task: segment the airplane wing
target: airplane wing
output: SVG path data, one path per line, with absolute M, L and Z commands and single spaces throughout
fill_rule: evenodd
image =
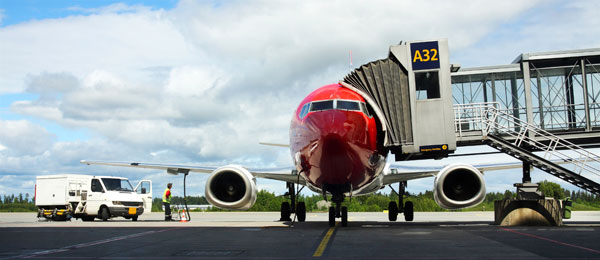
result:
M 384 185 L 388 185 L 394 183 L 416 179 L 431 177 L 435 177 L 443 168 L 450 164 L 445 164 L 437 166 L 414 166 L 404 165 L 396 163 L 389 164 L 389 169 L 384 173 L 383 182 Z M 494 163 L 480 164 L 473 164 L 472 166 L 482 172 L 512 169 L 522 168 L 523 164 L 520 160 L 513 162 Z M 561 159 L 559 160 L 550 160 L 557 164 L 561 164 L 570 163 L 570 161 L 565 161 Z
M 437 166 L 411 166 L 396 162 L 389 165 L 389 169 L 384 170 L 383 185 L 388 185 L 394 183 L 416 179 L 431 177 L 435 177 L 438 172 L 449 164 L 445 164 Z M 170 174 L 176 175 L 180 173 L 196 172 L 201 173 L 211 173 L 220 167 L 214 166 L 189 165 L 169 164 L 163 164 L 132 162 L 122 162 L 94 161 L 82 160 L 80 163 L 90 165 L 101 165 L 150 169 L 165 170 Z M 250 168 L 244 167 L 255 177 L 281 181 L 295 183 L 302 185 L 306 185 L 306 181 L 296 174 L 292 174 L 293 167 L 267 168 Z M 522 162 L 517 161 L 513 162 L 494 163 L 484 164 L 474 164 L 473 166 L 482 172 L 498 170 L 514 169 L 522 167 Z M 550 160 L 558 164 L 569 163 L 569 161 L 559 160 Z
M 120 162 L 98 161 L 81 160 L 80 163 L 90 165 L 100 165 L 124 167 L 141 168 L 149 169 L 166 170 L 167 173 L 176 175 L 180 173 L 196 172 L 201 173 L 211 173 L 219 168 L 215 166 L 188 165 L 170 164 L 140 163 L 142 162 Z M 304 178 L 298 178 L 298 175 L 292 174 L 293 167 L 269 168 L 247 168 L 245 167 L 254 177 L 276 180 L 295 183 L 306 185 Z

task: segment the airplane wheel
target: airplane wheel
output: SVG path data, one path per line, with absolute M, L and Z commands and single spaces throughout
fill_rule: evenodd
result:
M 289 202 L 282 202 L 281 207 L 281 216 L 280 221 L 291 221 L 290 214 L 291 216 L 291 210 Z
M 404 211 L 404 216 L 406 221 L 413 221 L 414 217 L 414 207 L 412 202 L 411 201 L 407 201 L 405 204 Z
M 335 225 L 335 209 L 334 207 L 330 207 L 329 210 L 329 225 L 330 227 L 334 227 Z
M 347 207 L 342 207 L 341 210 L 341 220 L 342 218 L 341 222 L 343 227 L 346 227 L 348 223 L 348 212 Z
M 296 212 L 296 216 L 297 216 L 299 222 L 304 222 L 306 218 L 306 207 L 304 202 L 299 202 L 297 206 Z
M 395 201 L 391 201 L 389 202 L 388 211 L 388 215 L 389 221 L 395 221 L 397 220 L 398 212 L 398 207 L 396 202 Z

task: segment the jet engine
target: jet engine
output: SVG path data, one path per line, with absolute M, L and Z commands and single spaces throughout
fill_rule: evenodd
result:
M 436 176 L 434 184 L 434 198 L 437 204 L 443 208 L 448 209 L 453 209 L 466 208 L 478 205 L 480 203 L 484 200 L 486 192 L 485 187 L 485 182 L 482 173 L 471 165 L 463 164 L 451 164 L 442 169 Z
M 211 174 L 206 183 L 205 196 L 209 203 L 220 208 L 229 209 L 247 210 L 254 205 L 257 195 L 256 181 L 254 176 L 249 171 L 242 167 L 237 165 L 228 165 L 217 169 Z

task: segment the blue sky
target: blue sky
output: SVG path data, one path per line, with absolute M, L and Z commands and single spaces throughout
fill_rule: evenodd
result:
M 67 16 L 80 15 L 87 15 L 90 13 L 81 9 L 90 9 L 107 6 L 117 3 L 122 3 L 129 6 L 142 5 L 158 9 L 171 9 L 177 4 L 176 0 L 133 1 L 116 1 L 70 0 L 54 0 L 50 1 L 38 0 L 0 0 L 0 9 L 4 9 L 2 22 L 1 26 L 8 26 L 34 20 L 40 20 L 58 18 L 62 18 Z
M 577 1 L 392 1 L 366 5 L 361 1 L 303 1 L 299 2 L 263 1 L 14 1 L 0 0 L 0 194 L 32 192 L 35 175 L 59 173 L 83 173 L 126 176 L 133 180 L 150 178 L 161 188 L 165 182 L 181 183 L 181 178 L 156 171 L 85 166 L 78 163 L 83 159 L 219 165 L 234 163 L 256 167 L 290 166 L 289 150 L 257 145 L 259 141 L 287 143 L 290 117 L 302 97 L 320 86 L 336 82 L 348 74 L 348 52 L 352 51 L 355 66 L 386 57 L 389 46 L 403 40 L 449 38 L 451 63 L 459 63 L 464 67 L 509 64 L 519 53 L 600 47 L 600 20 L 595 12 L 600 9 L 600 1 Z M 489 191 L 503 191 L 519 180 L 520 172 L 486 174 Z M 205 174 L 191 177 L 190 191 L 201 195 L 204 190 Z M 408 191 L 417 192 L 432 188 L 433 179 L 411 182 Z M 283 192 L 285 184 L 259 181 L 259 187 L 277 192 Z M 535 173 L 534 180 L 546 179 L 546 174 Z M 411 10 L 428 10 L 427 16 Z

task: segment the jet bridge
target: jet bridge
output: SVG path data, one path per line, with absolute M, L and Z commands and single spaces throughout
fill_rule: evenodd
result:
M 529 171 L 534 166 L 590 192 L 600 195 L 600 184 L 583 176 L 582 172 L 600 176 L 600 170 L 596 166 L 600 161 L 600 157 L 588 151 L 584 147 L 600 147 L 600 106 L 597 100 L 600 95 L 600 89 L 593 87 L 598 81 L 600 58 L 600 49 L 591 49 L 556 52 L 522 54 L 510 65 L 459 70 L 448 61 L 448 44 L 446 39 L 439 40 L 404 42 L 390 47 L 388 58 L 362 65 L 345 77 L 341 84 L 356 91 L 363 96 L 379 121 L 384 146 L 394 154 L 397 161 L 446 157 L 459 146 L 486 144 L 523 161 L 524 165 L 523 182 L 530 182 Z M 550 161 L 557 158 L 565 162 L 572 162 L 575 168 L 571 171 Z M 545 151 L 544 159 L 536 155 L 533 151 Z M 534 107 L 532 101 L 537 95 L 539 107 Z M 560 150 L 572 150 L 566 153 Z M 578 93 L 578 85 L 582 93 Z
M 546 199 L 537 192 L 537 185 L 531 183 L 530 170 L 535 167 L 591 193 L 600 194 L 600 184 L 596 181 L 600 173 L 600 156 L 583 148 L 600 147 L 600 84 L 600 49 L 594 49 L 522 54 L 510 65 L 464 69 L 460 71 L 448 61 L 448 40 L 403 42 L 390 48 L 388 58 L 362 65 L 345 77 L 341 84 L 357 92 L 364 97 L 378 121 L 383 146 L 394 154 L 397 161 L 446 157 L 459 146 L 479 145 L 486 144 L 523 162 L 523 183 L 515 184 L 518 189 L 519 199 L 500 201 L 495 205 L 497 224 L 526 220 L 520 213 L 512 213 L 515 208 L 529 208 L 539 212 L 553 225 L 561 225 L 562 208 L 557 201 Z M 572 167 L 560 166 L 568 162 Z
M 446 38 L 437 40 L 404 42 L 390 47 L 388 58 L 372 62 L 361 66 L 345 77 L 341 84 L 357 92 L 363 96 L 379 121 L 384 146 L 392 152 L 397 160 L 440 158 L 446 157 L 456 149 L 456 136 L 454 130 L 454 114 L 453 109 L 448 44 Z

